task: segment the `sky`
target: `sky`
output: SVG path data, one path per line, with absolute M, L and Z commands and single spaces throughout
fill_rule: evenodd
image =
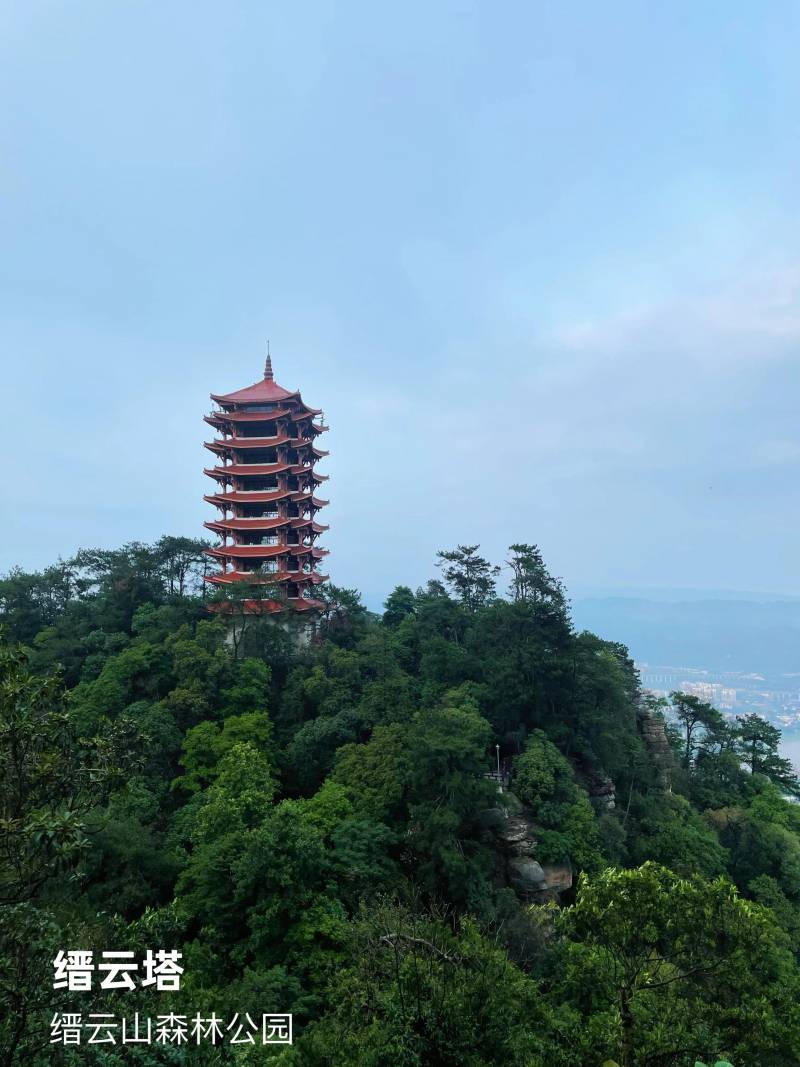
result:
M 6 466 L 0 569 L 41 567 L 80 548 L 203 532 L 208 398 L 260 380 L 268 337 L 277 381 L 326 413 L 329 574 L 376 604 L 398 582 L 416 586 L 435 574 L 436 550 L 474 542 L 497 563 L 513 541 L 535 542 L 570 589 L 751 590 L 799 595 L 797 547 L 800 461 L 800 136 L 800 8 L 791 2 L 468 3 L 367 3 L 53 2 L 0 0 L 0 342 Z

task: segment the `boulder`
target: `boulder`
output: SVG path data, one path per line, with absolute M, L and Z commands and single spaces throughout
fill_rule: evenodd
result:
M 536 896 L 547 889 L 547 881 L 545 873 L 542 867 L 538 862 L 527 856 L 516 856 L 509 859 L 508 864 L 509 882 L 518 895 L 524 899 Z

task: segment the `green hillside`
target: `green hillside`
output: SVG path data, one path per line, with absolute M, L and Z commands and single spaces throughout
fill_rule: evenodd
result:
M 564 589 L 531 545 L 510 546 L 511 588 L 498 590 L 497 570 L 470 545 L 439 554 L 436 578 L 419 590 L 397 585 L 380 616 L 364 610 L 355 591 L 329 586 L 315 634 L 299 623 L 236 613 L 234 627 L 204 600 L 202 542 L 164 537 L 157 544 L 88 551 L 37 574 L 13 572 L 0 581 L 0 1065 L 97 1064 L 469 1065 L 665 1067 L 726 1059 L 736 1067 L 796 1064 L 800 1038 L 800 808 L 790 800 L 798 785 L 777 752 L 779 733 L 752 715 L 732 725 L 696 698 L 677 697 L 668 717 L 642 694 L 626 647 L 573 628 Z M 221 1017 L 293 1013 L 293 1046 L 178 1041 L 70 1046 L 50 1041 L 54 1016 L 67 1012 Z M 53 959 L 73 950 L 181 951 L 184 970 L 179 991 L 53 990 Z

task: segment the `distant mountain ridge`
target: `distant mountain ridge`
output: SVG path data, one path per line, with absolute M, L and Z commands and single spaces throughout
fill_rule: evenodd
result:
M 800 598 L 752 600 L 744 593 L 740 599 L 715 598 L 713 594 L 703 599 L 671 601 L 622 596 L 577 598 L 571 602 L 575 628 L 591 630 L 603 638 L 622 641 L 627 644 L 634 658 L 640 662 L 703 668 L 713 671 L 742 671 L 773 675 L 800 671 Z

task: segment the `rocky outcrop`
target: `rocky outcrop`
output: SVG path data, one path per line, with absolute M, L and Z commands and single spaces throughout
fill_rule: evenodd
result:
M 671 778 L 674 765 L 674 758 L 665 729 L 664 721 L 661 715 L 645 706 L 640 708 L 637 714 L 637 727 L 644 746 L 651 758 L 656 770 L 656 776 L 657 788 L 662 792 L 671 792 Z
M 552 894 L 559 894 L 573 887 L 573 871 L 570 863 L 566 863 L 550 865 L 545 864 L 542 868 L 544 872 L 547 886 L 547 891 Z
M 501 884 L 510 885 L 521 900 L 528 902 L 542 902 L 559 898 L 559 894 L 572 887 L 573 880 L 572 869 L 570 863 L 554 864 L 545 864 L 536 859 L 537 827 L 530 814 L 525 811 L 517 798 L 509 792 L 503 792 L 498 805 L 481 813 L 481 821 L 485 832 L 498 853 L 498 873 Z
M 536 861 L 529 856 L 511 856 L 507 862 L 509 883 L 518 895 L 524 899 L 531 898 L 547 890 L 548 886 L 546 876 L 543 867 Z
M 616 793 L 615 784 L 609 776 L 601 771 L 593 771 L 585 775 L 586 789 L 593 805 L 598 814 L 604 814 L 614 811 L 616 807 Z

